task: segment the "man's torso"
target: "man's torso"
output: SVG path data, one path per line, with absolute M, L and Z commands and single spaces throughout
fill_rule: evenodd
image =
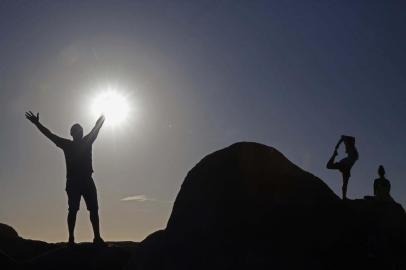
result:
M 93 172 L 92 161 L 92 144 L 85 140 L 78 141 L 70 141 L 61 147 L 64 152 L 66 164 L 67 187 L 73 187 L 77 186 L 86 185 L 86 182 L 91 181 L 91 176 Z

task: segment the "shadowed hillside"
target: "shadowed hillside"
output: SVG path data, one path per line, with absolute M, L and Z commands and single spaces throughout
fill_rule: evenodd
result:
M 206 156 L 188 173 L 177 197 L 166 229 L 153 233 L 138 245 L 113 245 L 102 247 L 82 244 L 72 249 L 61 246 L 50 246 L 46 243 L 30 251 L 32 258 L 21 265 L 22 269 L 123 269 L 286 269 L 406 269 L 406 215 L 402 206 L 394 202 L 370 200 L 351 200 L 343 201 L 335 195 L 323 181 L 295 165 L 274 148 L 256 143 L 238 143 Z M 30 242 L 21 242 L 19 248 L 11 249 L 12 244 L 22 240 L 8 228 L 9 242 L 2 241 L 0 247 L 4 254 L 0 258 L 0 262 L 10 265 L 13 259 L 21 260 L 19 253 Z M 48 250 L 44 255 L 35 255 Z

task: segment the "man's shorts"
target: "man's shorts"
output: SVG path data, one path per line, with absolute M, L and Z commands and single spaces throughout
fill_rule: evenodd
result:
M 80 207 L 80 202 L 82 195 L 84 199 L 88 210 L 91 211 L 97 211 L 98 209 L 97 191 L 93 180 L 90 176 L 90 178 L 80 179 L 76 179 L 79 181 L 74 181 L 68 180 L 66 189 L 68 200 L 69 211 L 78 211 Z

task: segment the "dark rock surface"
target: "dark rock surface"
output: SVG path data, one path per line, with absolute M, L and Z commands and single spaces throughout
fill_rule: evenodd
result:
M 17 267 L 17 263 L 12 259 L 8 256 L 2 252 L 0 250 L 0 269 L 15 269 Z
M 395 203 L 382 205 L 378 202 L 361 200 L 342 201 L 331 191 L 323 181 L 293 164 L 274 148 L 255 143 L 238 143 L 207 156 L 188 173 L 175 202 L 166 230 L 152 235 L 143 241 L 135 265 L 139 269 L 405 269 L 406 217 L 402 207 Z
M 30 269 L 56 269 L 60 270 L 67 269 L 122 269 L 127 263 L 131 254 L 122 248 L 111 246 L 99 246 L 89 243 L 82 244 L 79 244 L 72 247 L 68 247 L 66 246 L 53 250 L 34 259 L 25 265 L 25 268 Z
M 5 224 L 0 223 L 0 239 L 14 239 L 19 238 L 19 236 L 16 230 L 10 226 Z
M 50 244 L 45 242 L 32 240 L 27 240 L 19 237 L 17 232 L 13 228 L 9 226 L 4 224 L 0 224 L 1 231 L 0 236 L 0 250 L 9 257 L 18 262 L 23 262 L 28 260 L 43 253 L 55 248 L 56 244 Z
M 85 269 L 89 270 L 98 269 L 122 269 L 128 262 L 130 257 L 137 249 L 137 243 L 131 242 L 110 242 L 105 246 L 95 245 L 91 243 L 82 243 L 70 247 L 65 243 L 59 243 L 53 244 L 40 241 L 28 240 L 18 237 L 0 237 L 0 270 L 45 269 L 56 269 L 60 270 L 67 269 Z M 11 227 L 3 224 L 3 228 L 8 228 L 7 231 L 16 231 Z M 14 236 L 19 234 L 15 233 Z

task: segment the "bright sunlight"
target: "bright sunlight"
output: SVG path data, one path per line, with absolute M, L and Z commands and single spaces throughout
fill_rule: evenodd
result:
M 128 97 L 127 97 L 115 89 L 113 88 L 108 88 L 107 90 L 98 94 L 94 99 L 91 105 L 91 110 L 93 114 L 97 117 L 101 115 L 101 114 L 105 115 L 106 119 L 106 124 L 113 126 L 117 126 L 124 123 L 128 116 L 130 111 L 130 106 L 128 101 Z

